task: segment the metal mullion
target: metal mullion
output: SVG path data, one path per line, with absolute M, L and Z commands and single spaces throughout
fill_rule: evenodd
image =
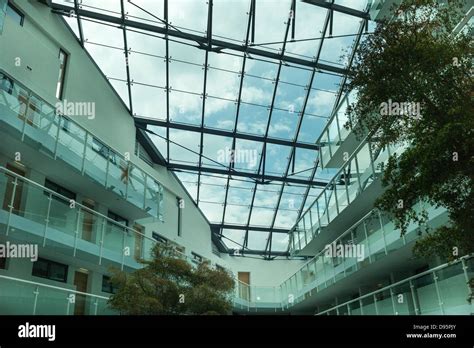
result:
M 82 25 L 81 21 L 80 16 L 78 13 L 79 8 L 78 1 L 76 0 L 74 0 L 74 4 L 77 21 L 79 34 L 80 39 L 80 43 L 83 48 L 84 48 L 84 37 L 83 32 Z
M 243 86 L 245 72 L 246 60 L 246 56 L 244 53 L 243 58 L 241 76 L 240 80 L 238 96 L 236 112 L 235 120 L 234 125 L 232 147 L 232 151 L 235 151 L 237 126 L 239 115 L 240 113 L 241 97 Z M 246 40 L 245 44 L 248 48 L 251 22 L 254 22 L 255 4 L 252 0 L 250 9 L 248 22 L 247 27 Z M 227 181 L 223 212 L 222 217 L 222 222 L 224 225 L 227 205 L 228 192 L 230 185 L 230 179 L 231 175 L 228 173 Z M 245 248 L 248 242 L 248 230 L 247 228 L 244 242 L 243 249 Z M 234 167 L 234 161 L 231 160 L 229 164 L 229 169 Z M 248 220 L 248 227 L 250 220 Z M 207 41 L 210 41 L 209 37 Z
M 170 90 L 169 75 L 169 64 L 170 60 L 169 53 L 169 40 L 168 33 L 169 29 L 168 14 L 168 0 L 164 0 L 164 9 L 165 27 L 166 31 L 165 36 L 165 47 L 166 75 L 166 117 L 167 125 L 170 121 L 169 102 L 170 102 L 169 97 Z M 167 147 L 166 162 L 169 163 L 170 161 L 170 141 L 169 143 L 170 135 L 170 128 L 168 125 L 166 128 L 166 137 L 167 141 L 166 143 Z
M 203 99 L 202 108 L 201 123 L 201 127 L 204 128 L 205 109 L 205 105 L 207 93 L 207 82 L 208 66 L 209 50 L 206 50 L 205 55 L 204 70 L 203 93 L 202 97 Z M 211 45 L 212 33 L 212 8 L 213 4 L 212 0 L 208 0 L 208 14 L 207 33 L 208 43 L 209 49 Z M 200 135 L 200 139 L 199 162 L 198 167 L 200 168 L 202 166 L 203 140 L 204 135 L 201 131 Z M 201 172 L 199 169 L 198 175 L 196 203 L 199 204 L 200 190 L 200 186 Z
M 267 125 L 265 134 L 265 138 L 268 137 L 268 134 L 271 122 L 275 100 L 278 89 L 278 85 L 281 73 L 282 67 L 282 61 L 281 59 L 276 77 L 274 91 L 273 93 Z M 292 22 L 291 16 L 294 10 L 295 2 L 292 2 L 290 13 L 291 14 L 288 18 L 283 45 L 281 51 L 281 55 L 283 56 L 285 51 L 289 32 L 291 22 Z M 281 187 L 281 188 L 275 209 L 270 227 L 273 228 L 275 223 L 285 186 L 284 182 Z M 271 253 L 272 237 L 272 230 L 270 232 L 265 249 L 265 253 L 268 250 L 269 257 Z M 284 177 L 287 178 L 289 170 L 291 163 L 291 155 L 290 155 L 285 175 Z M 265 155 L 265 161 L 266 159 L 266 152 Z M 294 147 L 292 152 L 294 152 Z
M 131 115 L 133 115 L 133 105 L 132 101 L 131 82 L 130 76 L 129 59 L 128 45 L 127 40 L 126 27 L 124 23 L 125 19 L 124 0 L 121 0 L 121 17 L 122 23 L 121 23 L 123 34 L 124 52 L 125 56 L 127 81 L 127 85 L 129 97 L 129 107 Z

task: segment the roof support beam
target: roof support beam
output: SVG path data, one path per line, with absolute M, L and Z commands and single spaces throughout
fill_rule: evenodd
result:
M 213 228 L 223 229 L 244 230 L 248 230 L 262 232 L 267 232 L 272 231 L 276 233 L 288 233 L 289 231 L 288 229 L 274 228 L 265 227 L 257 226 L 254 227 L 245 225 L 237 225 L 222 223 L 224 224 L 211 224 L 212 229 Z
M 178 163 L 168 163 L 167 167 L 172 170 L 190 171 L 197 172 L 208 173 L 241 177 L 256 179 L 259 183 L 261 181 L 262 177 L 261 173 L 250 172 L 246 172 L 233 170 L 227 168 L 199 167 L 195 165 L 190 165 Z M 284 177 L 266 174 L 263 178 L 267 182 L 273 181 L 278 182 L 282 182 L 295 184 L 312 186 L 323 187 L 327 186 L 327 182 L 323 181 L 318 181 L 294 178 L 290 177 Z
M 263 142 L 306 149 L 318 151 L 320 147 L 316 144 L 302 143 L 295 143 L 294 141 L 275 138 L 266 137 L 233 131 L 229 131 L 216 129 L 207 128 L 201 125 L 201 126 L 169 122 L 162 120 L 134 116 L 137 127 L 144 128 L 148 125 L 152 125 L 174 129 L 183 130 L 207 134 L 217 135 L 226 137 L 242 139 L 260 142 Z
M 349 15 L 361 18 L 370 20 L 370 14 L 367 12 L 356 10 L 355 9 L 344 6 L 337 4 L 331 3 L 324 0 L 302 0 L 303 2 L 331 10 Z
M 87 18 L 124 26 L 170 36 L 171 37 L 182 39 L 198 43 L 200 48 L 212 50 L 208 45 L 208 37 L 189 33 L 154 25 L 126 19 L 122 22 L 121 18 L 82 9 L 78 9 L 77 15 L 79 15 L 83 18 Z M 346 74 L 346 70 L 341 68 L 311 60 L 290 56 L 280 53 L 273 52 L 251 47 L 228 41 L 212 38 L 210 42 L 213 47 L 218 47 L 235 51 L 242 52 L 257 56 L 313 68 L 333 73 L 342 75 Z M 54 12 L 68 17 L 74 7 L 53 3 L 52 8 Z

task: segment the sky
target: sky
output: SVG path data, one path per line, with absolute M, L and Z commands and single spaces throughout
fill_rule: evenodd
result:
M 243 57 L 241 52 L 224 50 L 220 53 L 210 51 L 208 58 L 206 96 L 203 98 L 205 52 L 192 41 L 174 39 L 169 41 L 169 73 L 170 83 L 169 106 L 166 101 L 166 56 L 165 41 L 162 36 L 134 29 L 127 29 L 133 112 L 136 116 L 165 120 L 169 109 L 170 121 L 200 126 L 204 108 L 204 127 L 233 131 L 237 119 L 236 131 L 263 136 L 266 131 L 278 68 L 277 62 L 250 55 L 246 59 L 239 113 L 237 118 L 238 93 L 242 75 Z M 199 206 L 210 222 L 270 227 L 289 229 L 295 224 L 307 187 L 293 184 L 284 186 L 280 183 L 258 184 L 248 179 L 234 176 L 230 181 L 225 214 L 224 209 L 227 175 L 201 175 Z M 342 77 L 317 71 L 310 86 L 312 69 L 283 63 L 268 130 L 269 137 L 314 144 L 318 139 L 334 108 Z M 82 20 L 86 48 L 129 108 L 123 36 L 123 29 L 98 22 Z M 257 48 L 273 52 L 281 50 L 292 0 L 257 0 L 255 27 L 255 43 Z M 304 41 L 290 42 L 286 45 L 285 54 L 303 59 L 315 59 L 321 40 L 313 40 L 321 37 L 327 10 L 297 1 L 295 40 L 312 39 Z M 245 41 L 250 0 L 213 0 L 213 38 L 229 41 L 243 45 Z M 343 36 L 357 33 L 360 23 L 359 18 L 335 12 L 334 17 L 333 38 L 325 38 L 319 62 L 341 68 L 347 66 L 347 57 L 356 36 Z M 165 128 L 151 126 L 150 130 L 158 135 L 150 135 L 164 157 L 175 163 L 199 165 L 200 133 L 170 129 L 170 154 L 167 153 Z M 207 28 L 208 6 L 206 0 L 171 0 L 169 4 L 169 24 L 178 30 L 204 36 Z M 163 0 L 134 0 L 124 2 L 128 19 L 163 27 L 164 12 Z M 229 165 L 229 155 L 223 156 L 232 146 L 232 138 L 205 134 L 203 140 L 203 166 L 222 168 Z M 257 172 L 263 149 L 262 142 L 237 139 L 234 157 L 235 170 Z M 266 174 L 281 176 L 285 174 L 291 150 L 288 146 L 268 144 L 266 150 Z M 293 178 L 308 179 L 317 158 L 317 151 L 297 148 Z M 120 17 L 120 0 L 81 0 L 84 9 Z M 197 198 L 197 173 L 176 172 L 193 199 Z M 224 230 L 224 241 L 230 248 L 240 248 L 246 231 Z M 248 249 L 264 249 L 269 235 L 266 231 L 249 233 Z M 273 233 L 272 250 L 285 251 L 288 246 L 288 234 Z M 367 0 L 335 0 L 338 4 L 361 10 L 365 8 Z M 308 87 L 310 91 L 300 131 L 297 135 L 296 130 Z M 310 206 L 322 188 L 311 188 L 303 210 Z M 330 179 L 335 172 L 318 169 L 315 179 Z M 75 18 L 64 18 L 77 35 L 77 22 Z M 71 0 L 56 0 L 52 2 L 71 5 Z M 278 197 L 283 188 L 282 200 L 277 208 Z M 250 208 L 254 189 L 256 190 L 253 208 Z

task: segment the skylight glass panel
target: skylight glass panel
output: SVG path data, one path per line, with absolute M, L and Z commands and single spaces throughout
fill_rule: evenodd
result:
M 221 136 L 209 134 L 204 134 L 203 141 L 203 152 L 202 165 L 205 166 L 214 167 L 222 169 L 227 169 L 230 163 L 231 158 L 232 142 L 232 138 L 228 137 Z
M 187 132 L 182 130 L 170 129 L 170 160 L 177 163 L 188 164 L 194 165 L 198 163 L 199 159 L 199 154 L 200 134 L 195 132 Z
M 167 108 L 166 89 L 159 87 L 154 87 L 142 84 L 136 81 L 134 81 L 131 86 L 132 99 L 133 103 L 133 112 L 138 116 L 146 117 L 154 119 L 166 120 L 167 112 Z
M 247 248 L 251 250 L 264 250 L 266 246 L 270 234 L 269 232 L 255 231 L 250 230 L 249 233 L 248 237 Z
M 248 14 L 250 7 L 250 0 L 213 0 L 213 35 L 227 38 L 241 42 L 245 41 L 248 19 Z
M 229 186 L 228 193 L 227 206 L 224 221 L 225 223 L 229 223 L 241 225 L 246 223 L 248 219 L 253 193 L 254 188 L 255 184 L 252 182 L 245 182 L 246 178 L 241 180 L 231 180 Z
M 132 1 L 124 1 L 125 11 L 129 19 L 138 22 L 162 26 L 164 26 L 164 21 L 165 17 L 164 12 L 164 0 L 134 0 Z M 102 3 L 106 1 L 101 0 Z
M 309 179 L 313 170 L 317 163 L 318 151 L 314 150 L 298 148 L 295 151 L 294 162 L 294 170 L 291 170 L 292 177 L 297 178 L 305 179 Z
M 289 239 L 289 235 L 287 234 L 277 233 L 273 233 L 272 236 L 272 251 L 281 252 L 287 251 L 288 247 Z
M 207 27 L 208 13 L 208 6 L 206 0 L 173 0 L 168 2 L 169 10 L 169 19 L 172 25 L 178 27 L 183 30 L 190 31 L 197 31 L 201 33 L 205 32 Z
M 288 161 L 292 148 L 289 146 L 280 145 L 276 144 L 267 144 L 266 149 L 265 167 L 265 171 L 274 175 L 281 175 L 285 174 L 286 169 Z
M 256 7 L 256 15 L 255 30 L 256 34 L 254 43 L 262 45 L 260 48 L 267 50 L 277 51 L 283 47 L 282 43 L 285 37 L 286 23 L 289 19 L 292 0 L 282 0 L 278 1 L 270 0 L 258 0 Z M 264 43 L 279 42 L 278 44 L 264 45 Z
M 263 148 L 263 144 L 259 142 L 241 139 L 237 139 L 233 158 L 234 164 L 234 169 L 241 171 L 256 173 L 258 170 Z
M 247 233 L 243 230 L 229 229 L 223 229 L 222 234 L 224 238 L 225 239 L 223 239 L 228 247 L 234 249 L 242 249 L 243 241 L 244 243 L 245 233 Z

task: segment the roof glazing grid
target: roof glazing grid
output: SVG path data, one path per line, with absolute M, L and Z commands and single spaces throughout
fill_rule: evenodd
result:
M 54 12 L 62 14 L 82 44 L 89 52 L 129 109 L 138 124 L 146 126 L 148 135 L 211 223 L 219 226 L 218 235 L 230 249 L 239 249 L 241 254 L 259 254 L 269 258 L 287 253 L 288 231 L 334 173 L 318 167 L 318 147 L 316 142 L 340 98 L 345 75 L 353 50 L 363 33 L 367 0 L 308 0 L 304 2 L 292 0 L 109 0 L 54 0 L 52 6 Z M 349 14 L 340 11 L 341 5 L 359 12 Z M 330 10 L 334 3 L 340 10 Z

